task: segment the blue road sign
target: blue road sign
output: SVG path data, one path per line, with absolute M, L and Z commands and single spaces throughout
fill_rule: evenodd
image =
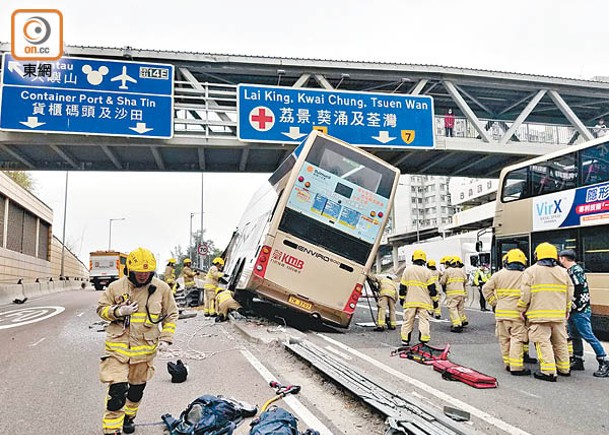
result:
M 173 134 L 173 65 L 66 57 L 50 62 L 17 62 L 7 53 L 3 60 L 0 112 L 0 129 L 5 130 L 71 134 L 84 134 L 157 138 L 171 138 Z
M 400 94 L 371 93 L 247 85 L 238 85 L 238 138 L 243 141 L 297 143 L 312 130 L 316 129 L 355 145 L 368 146 L 434 148 L 433 119 L 433 98 L 426 96 L 415 96 Z

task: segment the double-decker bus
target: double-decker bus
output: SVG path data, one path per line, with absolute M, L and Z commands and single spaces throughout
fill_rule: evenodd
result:
M 226 262 L 225 270 L 230 276 L 229 288 L 236 290 L 237 297 L 257 296 L 308 314 L 326 323 L 348 328 L 367 274 L 372 265 L 391 209 L 398 182 L 399 170 L 365 151 L 314 130 L 280 166 L 252 198 L 225 252 Z
M 609 136 L 607 136 L 526 161 L 503 169 L 500 176 L 498 197 L 494 222 L 494 266 L 500 265 L 502 255 L 512 248 L 522 248 L 531 262 L 535 247 L 542 242 L 552 243 L 559 249 L 574 249 L 586 272 L 591 291 L 593 328 L 605 334 L 609 331 Z

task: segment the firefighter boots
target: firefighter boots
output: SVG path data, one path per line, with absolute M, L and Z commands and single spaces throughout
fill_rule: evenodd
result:
M 127 434 L 131 434 L 135 432 L 135 426 L 134 419 L 127 416 L 125 416 L 123 426 L 123 433 Z
M 384 331 L 385 328 L 384 327 L 379 325 L 380 326 L 376 326 L 373 330 L 374 331 L 380 332 Z
M 536 358 L 530 357 L 528 353 L 525 353 L 524 356 L 524 362 L 527 363 L 535 364 L 539 362 L 538 361 Z
M 545 374 L 541 372 L 535 372 L 534 375 L 535 378 L 541 380 L 551 382 L 555 382 L 557 381 L 557 377 L 558 376 Z
M 521 370 L 510 370 L 511 375 L 516 376 L 530 376 L 531 372 L 531 370 L 529 369 L 525 369 Z

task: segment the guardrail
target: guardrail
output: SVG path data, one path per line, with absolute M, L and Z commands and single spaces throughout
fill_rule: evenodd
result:
M 88 280 L 80 277 L 42 277 L 38 278 L 25 278 L 0 281 L 0 305 L 8 304 L 15 300 L 20 300 L 33 298 L 58 292 L 68 290 L 73 290 L 85 287 Z

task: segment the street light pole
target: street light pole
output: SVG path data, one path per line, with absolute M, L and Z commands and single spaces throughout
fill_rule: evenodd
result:
M 112 222 L 115 221 L 123 221 L 125 220 L 124 216 L 123 218 L 113 218 L 109 219 L 109 238 L 108 251 L 111 251 L 112 229 Z
M 195 215 L 200 214 L 197 212 L 191 212 L 190 215 L 190 221 L 189 238 L 189 242 L 188 251 L 189 257 L 192 261 L 194 255 L 192 247 L 193 243 L 192 224 L 192 220 Z

